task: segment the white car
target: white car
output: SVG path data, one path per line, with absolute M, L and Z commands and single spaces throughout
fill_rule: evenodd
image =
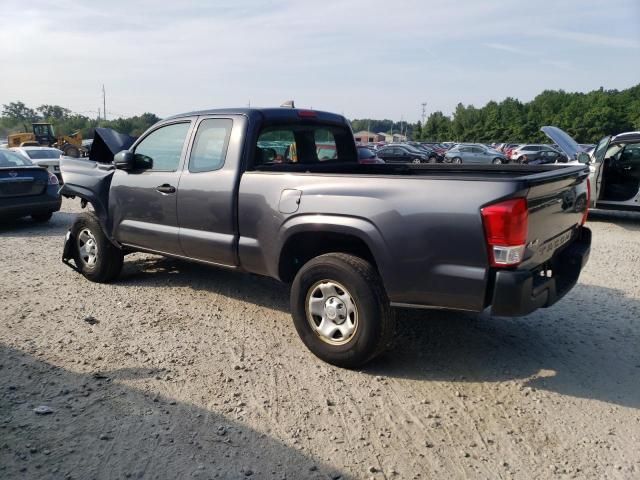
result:
M 519 163 L 523 160 L 522 156 L 534 156 L 542 151 L 551 150 L 556 150 L 547 145 L 539 144 L 525 144 L 518 147 L 511 152 L 510 159 L 513 162 Z
M 640 211 L 640 132 L 626 132 L 613 136 L 607 136 L 600 141 L 592 153 L 587 159 L 591 173 L 591 206 L 595 208 L 608 209 Z M 565 132 L 556 127 L 543 127 L 542 130 L 559 145 L 569 158 L 575 158 L 582 163 L 587 155 L 572 137 Z
M 24 146 L 26 147 L 15 147 L 10 149 L 29 159 L 33 163 L 46 169 L 57 177 L 59 182 L 62 184 L 62 178 L 60 170 L 60 157 L 64 155 L 62 151 L 58 149 L 50 147 Z

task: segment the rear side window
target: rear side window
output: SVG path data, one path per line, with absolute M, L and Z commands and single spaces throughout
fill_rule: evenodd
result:
M 224 164 L 227 148 L 232 127 L 232 120 L 228 119 L 205 119 L 199 125 L 193 145 L 189 161 L 189 171 L 195 173 L 212 171 L 220 169 Z
M 184 146 L 187 133 L 190 127 L 190 122 L 184 122 L 161 127 L 152 132 L 141 141 L 135 148 L 134 157 L 137 169 L 157 171 L 176 171 L 178 167 Z
M 314 164 L 328 162 L 357 162 L 357 153 L 352 133 L 349 128 L 336 126 L 298 124 L 267 127 L 263 129 L 258 138 L 254 164 L 257 166 L 287 164 Z

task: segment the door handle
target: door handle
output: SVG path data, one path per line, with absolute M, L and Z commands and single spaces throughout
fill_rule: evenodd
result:
M 164 184 L 157 187 L 156 186 L 156 191 L 157 191 L 163 194 L 172 194 L 176 192 L 176 188 L 173 186 L 168 184 Z

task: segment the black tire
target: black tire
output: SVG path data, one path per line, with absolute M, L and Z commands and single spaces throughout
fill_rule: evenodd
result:
M 420 164 L 422 163 L 422 159 L 418 158 L 414 158 L 411 163 L 416 164 Z
M 428 163 L 432 164 L 437 163 L 437 157 L 433 156 L 431 156 L 430 158 L 429 156 Z
M 492 164 L 501 164 L 503 163 L 502 159 L 498 158 L 494 158 L 492 161 Z
M 80 157 L 80 152 L 79 148 L 75 146 L 70 144 L 67 144 L 63 146 L 63 151 L 64 155 L 69 157 L 78 158 Z
M 107 283 L 115 279 L 119 274 L 122 268 L 124 256 L 122 251 L 117 247 L 111 243 L 104 233 L 96 215 L 90 212 L 79 214 L 71 228 L 71 232 L 74 243 L 73 254 L 76 265 L 82 274 L 90 281 L 101 283 Z M 95 257 L 95 262 L 91 264 L 87 263 L 80 253 L 80 240 L 82 232 L 86 230 L 94 237 L 97 248 L 97 253 Z
M 391 345 L 395 331 L 395 313 L 390 306 L 381 278 L 373 266 L 364 259 L 349 254 L 337 253 L 329 253 L 314 258 L 305 264 L 296 275 L 291 290 L 291 311 L 295 327 L 301 339 L 310 351 L 325 362 L 344 368 L 354 368 L 362 365 L 380 354 Z M 313 290 L 323 281 L 335 282 L 344 286 L 356 307 L 357 321 L 355 330 L 347 342 L 339 345 L 330 344 L 319 335 L 311 326 L 312 319 L 307 318 L 307 303 Z
M 32 214 L 31 217 L 33 221 L 39 223 L 43 223 L 47 222 L 52 218 L 53 212 L 46 212 L 48 213 L 44 213 Z
M 455 157 L 452 159 L 452 163 L 455 164 L 462 164 L 462 159 L 459 157 Z

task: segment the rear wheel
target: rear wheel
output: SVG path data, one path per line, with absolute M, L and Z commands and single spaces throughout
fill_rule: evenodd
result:
M 501 159 L 499 158 L 494 158 L 492 161 L 493 164 L 501 164 L 503 163 Z
M 431 158 L 430 156 L 428 162 L 434 164 L 432 163 L 437 163 L 437 158 L 435 156 L 431 156 Z
M 413 164 L 418 164 L 422 163 L 422 160 L 419 158 L 414 158 L 412 161 Z
M 76 265 L 81 273 L 88 279 L 95 282 L 106 283 L 115 279 L 121 271 L 124 256 L 121 250 L 111 243 L 104 233 L 96 216 L 92 213 L 81 213 L 76 219 L 71 228 L 71 234 L 75 241 L 74 258 Z
M 39 223 L 44 223 L 48 221 L 52 218 L 53 212 L 46 212 L 48 213 L 44 213 L 32 214 L 31 216 L 32 220 Z
M 319 358 L 329 363 L 346 368 L 355 368 L 367 362 L 385 350 L 391 343 L 395 329 L 395 318 L 379 275 L 370 263 L 356 256 L 340 253 L 330 253 L 312 259 L 303 266 L 295 277 L 291 291 L 291 307 L 294 325 L 303 343 Z

